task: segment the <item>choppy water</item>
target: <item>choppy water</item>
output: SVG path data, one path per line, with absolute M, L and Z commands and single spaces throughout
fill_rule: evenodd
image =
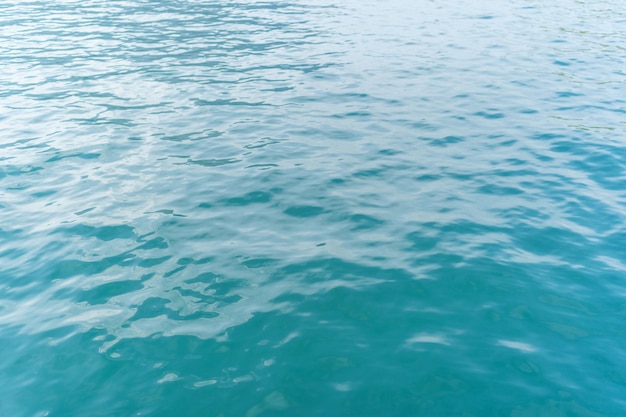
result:
M 0 416 L 53 416 L 617 416 L 626 413 L 626 4 L 619 1 L 418 1 L 400 0 L 190 1 L 34 1 L 3 2 L 0 10 Z

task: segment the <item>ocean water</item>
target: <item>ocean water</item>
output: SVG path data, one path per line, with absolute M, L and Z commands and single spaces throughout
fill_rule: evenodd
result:
M 626 3 L 615 0 L 498 1 L 354 0 L 129 0 L 31 1 L 0 3 L 0 415 L 10 417 L 136 416 L 175 417 L 351 416 L 456 417 L 626 416 Z

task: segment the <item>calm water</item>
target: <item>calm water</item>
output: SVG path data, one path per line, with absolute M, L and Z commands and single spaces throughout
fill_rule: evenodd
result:
M 0 415 L 13 417 L 118 416 L 196 417 L 329 416 L 512 416 L 621 416 L 626 412 L 626 4 L 621 1 L 467 1 L 276 0 L 33 1 L 2 2 L 0 11 Z

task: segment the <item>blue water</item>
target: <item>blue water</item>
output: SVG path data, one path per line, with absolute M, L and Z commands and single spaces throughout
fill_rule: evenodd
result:
M 196 417 L 329 416 L 468 417 L 626 416 L 626 3 L 617 0 L 495 1 L 254 0 L 52 1 L 31 0 L 0 3 L 0 417 L 120 416 Z

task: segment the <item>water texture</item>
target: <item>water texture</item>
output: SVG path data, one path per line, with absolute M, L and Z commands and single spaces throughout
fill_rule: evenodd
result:
M 244 416 L 512 416 L 620 416 L 626 411 L 626 3 L 619 1 L 528 0 L 498 1 L 250 0 L 52 1 L 31 0 L 0 3 L 0 415 L 13 417 L 118 416 Z

